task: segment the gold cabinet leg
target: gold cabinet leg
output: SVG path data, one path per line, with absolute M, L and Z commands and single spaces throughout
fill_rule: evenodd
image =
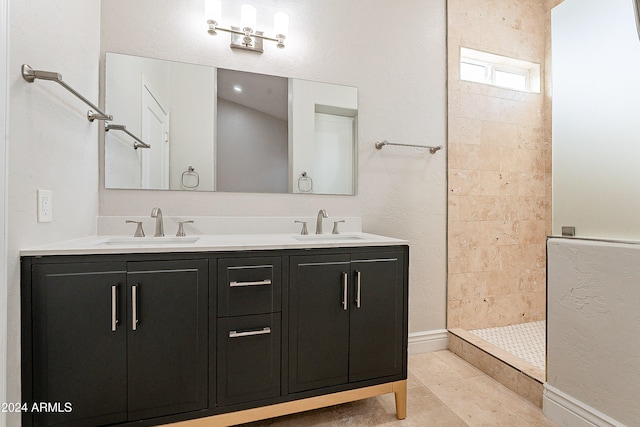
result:
M 395 395 L 396 413 L 397 418 L 401 420 L 406 418 L 407 402 L 407 380 L 404 380 L 393 383 L 393 390 Z

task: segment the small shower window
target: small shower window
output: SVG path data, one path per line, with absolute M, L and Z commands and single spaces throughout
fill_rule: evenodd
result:
M 461 80 L 487 84 L 520 91 L 538 93 L 540 92 L 540 66 L 539 64 L 462 47 L 460 53 L 460 76 Z

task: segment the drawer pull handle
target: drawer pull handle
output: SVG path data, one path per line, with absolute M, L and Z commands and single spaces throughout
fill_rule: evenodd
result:
M 348 274 L 344 272 L 342 274 L 343 281 L 343 285 L 342 306 L 344 311 L 348 310 Z
M 229 333 L 229 338 L 245 337 L 250 336 L 262 335 L 271 333 L 271 331 L 270 327 L 264 327 L 264 328 L 256 330 L 250 331 L 241 331 L 243 332 L 231 331 Z
M 273 282 L 269 279 L 265 279 L 267 280 L 255 281 L 243 282 L 231 281 L 229 284 L 230 287 L 243 287 L 254 286 L 271 285 L 272 283 Z
M 117 330 L 117 326 L 119 322 L 117 318 L 117 294 L 118 286 L 114 284 L 111 288 L 112 308 L 111 330 L 115 332 Z

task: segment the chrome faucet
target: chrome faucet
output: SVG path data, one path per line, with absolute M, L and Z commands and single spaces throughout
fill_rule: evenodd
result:
M 321 209 L 318 213 L 317 217 L 316 232 L 315 234 L 323 234 L 323 226 L 322 222 L 323 218 L 328 218 L 328 216 L 325 210 Z
M 163 237 L 164 235 L 163 218 L 161 209 L 156 207 L 152 209 L 151 216 L 152 218 L 156 218 L 156 225 L 154 237 Z

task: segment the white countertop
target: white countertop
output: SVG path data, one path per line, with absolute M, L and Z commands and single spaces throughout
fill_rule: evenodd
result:
M 167 236 L 163 237 L 135 237 L 120 235 L 100 235 L 50 244 L 21 250 L 20 256 L 82 255 L 101 254 L 154 253 L 187 252 L 209 252 L 263 250 L 352 247 L 402 245 L 409 244 L 406 240 L 359 232 L 350 232 L 336 235 L 328 234 L 317 235 L 313 234 L 306 235 L 279 233 L 281 234 L 241 234 L 219 235 L 191 235 L 184 237 Z

